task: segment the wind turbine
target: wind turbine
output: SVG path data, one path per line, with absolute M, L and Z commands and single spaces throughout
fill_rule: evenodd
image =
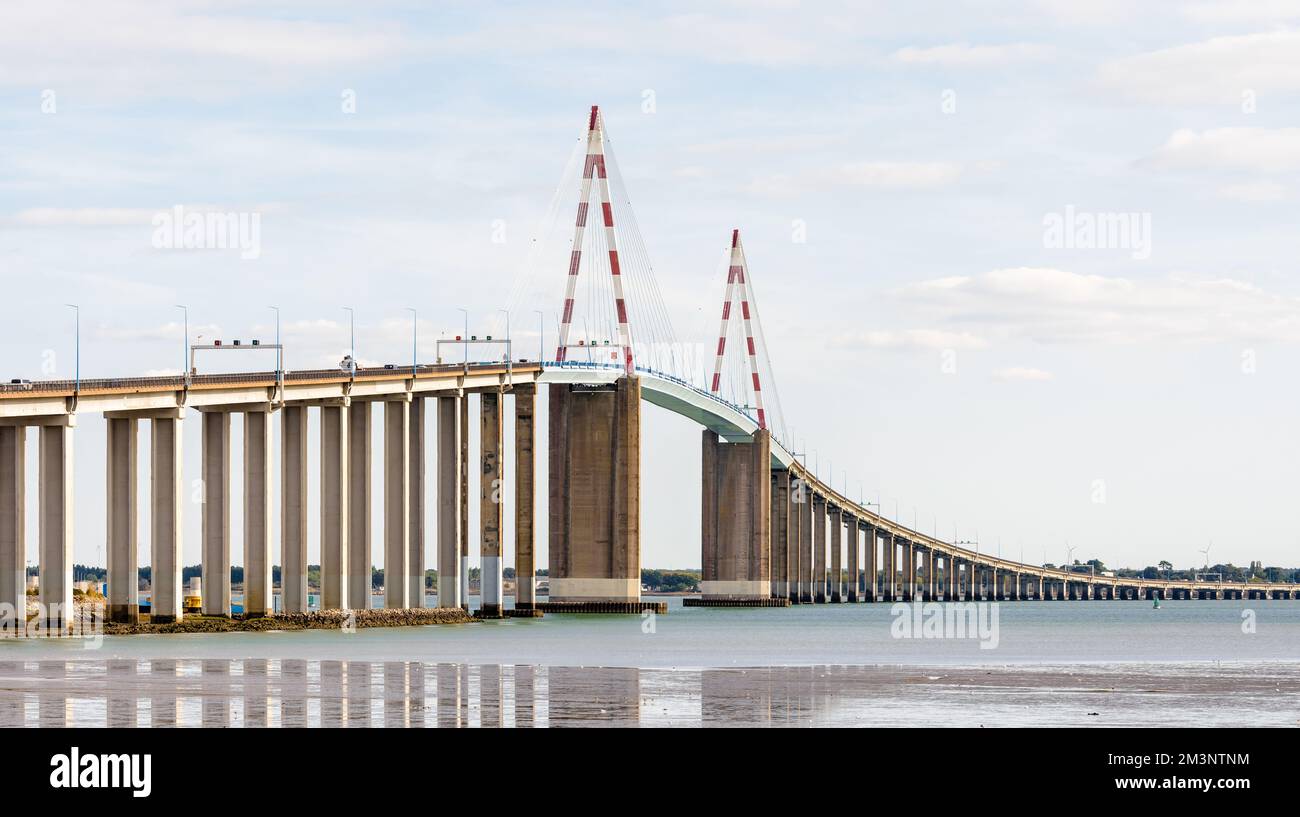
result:
M 1206 548 L 1200 551 L 1205 557 L 1205 568 L 1208 573 L 1208 566 L 1209 568 L 1208 559 L 1208 554 L 1212 546 L 1212 540 Z

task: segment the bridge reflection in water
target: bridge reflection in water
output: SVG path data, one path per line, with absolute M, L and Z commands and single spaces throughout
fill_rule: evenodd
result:
M 1102 665 L 940 668 L 832 665 L 691 670 L 285 659 L 0 661 L 0 726 L 83 727 L 480 727 L 928 725 L 1177 725 L 1241 722 L 1242 717 L 1257 725 L 1290 725 L 1300 686 L 1300 668 L 1293 664 Z M 971 706 L 972 693 L 979 693 L 979 706 Z

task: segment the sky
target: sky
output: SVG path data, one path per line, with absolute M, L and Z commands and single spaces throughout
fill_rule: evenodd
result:
M 1215 562 L 1300 565 L 1293 495 L 1300 482 L 1300 437 L 1291 416 L 1300 375 L 1300 2 L 851 2 L 589 3 L 43 2 L 0 9 L 0 267 L 5 377 L 71 377 L 74 346 L 73 302 L 80 306 L 82 377 L 176 372 L 182 364 L 184 303 L 192 338 L 272 337 L 278 305 L 288 368 L 332 366 L 349 350 L 347 306 L 355 309 L 358 357 L 364 362 L 407 361 L 417 308 L 421 358 L 433 359 L 436 338 L 458 332 L 467 309 L 472 332 L 504 334 L 501 309 L 511 309 L 512 337 L 533 357 L 539 309 L 551 345 L 566 269 L 538 263 L 538 238 L 571 221 L 577 196 L 565 173 L 592 104 L 599 104 L 677 342 L 710 348 L 723 291 L 719 262 L 733 227 L 741 229 L 770 359 L 766 388 L 779 394 L 786 435 L 824 477 L 911 526 L 1027 562 L 1098 558 L 1112 567 Z M 646 405 L 643 446 L 643 566 L 698 567 L 700 431 L 691 422 Z M 103 564 L 103 421 L 82 416 L 76 432 L 76 561 Z M 167 248 L 154 219 L 177 208 L 257 217 L 256 248 Z M 198 562 L 198 505 L 186 507 L 185 563 Z M 185 436 L 187 477 L 197 480 L 199 443 L 195 416 Z M 234 563 L 242 563 L 238 503 L 233 503 Z M 148 563 L 147 511 L 142 506 L 141 564 Z M 29 514 L 29 555 L 35 560 L 35 507 Z

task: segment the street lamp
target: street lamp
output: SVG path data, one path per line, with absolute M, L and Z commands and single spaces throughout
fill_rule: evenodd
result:
M 283 365 L 281 339 L 280 307 L 275 306 L 267 307 L 275 312 L 276 354 L 276 378 L 277 384 L 282 390 L 283 386 Z
M 355 349 L 355 314 L 353 308 L 344 306 L 343 309 L 349 312 L 350 320 L 350 351 L 349 355 L 350 363 L 350 374 L 354 379 L 357 367 Z
M 539 365 L 544 359 L 544 312 L 541 310 L 533 310 L 539 317 L 539 355 L 538 359 Z
M 188 323 L 188 310 L 186 305 L 177 304 L 176 307 L 182 310 L 183 314 L 183 328 L 184 336 L 182 378 L 184 383 L 188 384 L 189 380 L 189 346 Z
M 416 377 L 418 368 L 418 313 L 415 308 L 407 307 L 406 310 L 412 312 L 413 328 L 413 358 L 412 373 L 413 379 Z
M 74 385 L 74 394 L 79 394 L 80 372 L 80 368 L 79 361 L 80 357 L 79 324 L 79 305 L 73 304 L 64 304 L 74 310 L 75 314 L 75 333 L 74 374 L 75 378 Z

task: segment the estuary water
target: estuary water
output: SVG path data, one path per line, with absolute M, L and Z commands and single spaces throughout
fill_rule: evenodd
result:
M 1157 609 L 1141 601 L 1019 602 L 984 605 L 968 633 L 945 632 L 937 605 L 843 604 L 770 609 L 688 608 L 672 596 L 667 615 L 627 616 L 565 615 L 427 627 L 119 637 L 0 640 L 0 726 L 460 726 L 941 725 L 947 726 L 1300 725 L 1300 601 L 1167 601 Z

